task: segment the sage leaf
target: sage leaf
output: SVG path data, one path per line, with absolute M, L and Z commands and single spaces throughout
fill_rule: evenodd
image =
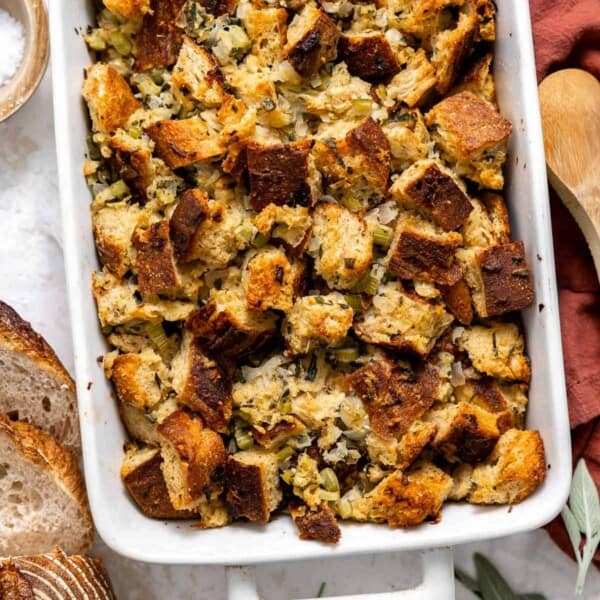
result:
M 474 557 L 479 583 L 483 600 L 518 600 L 518 598 L 514 593 L 507 582 L 487 558 L 477 552 Z
M 588 538 L 600 531 L 600 501 L 595 484 L 588 471 L 585 461 L 582 458 L 578 463 L 573 477 L 569 499 L 569 504 L 572 512 L 576 519 L 581 533 L 585 533 Z
M 579 550 L 581 543 L 581 536 L 578 524 L 576 519 L 568 505 L 565 505 L 561 512 L 561 515 L 569 536 L 572 545 L 579 562 Z
M 481 592 L 479 584 L 477 580 L 466 573 L 459 568 L 455 566 L 455 577 L 470 591 L 481 598 Z

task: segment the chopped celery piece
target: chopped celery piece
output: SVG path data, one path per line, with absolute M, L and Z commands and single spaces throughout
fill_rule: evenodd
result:
M 277 459 L 279 463 L 283 463 L 284 462 L 291 457 L 294 453 L 294 449 L 289 446 L 284 446 L 282 449 L 277 452 Z
M 359 200 L 353 197 L 345 197 L 342 201 L 343 205 L 350 210 L 354 211 L 358 211 L 362 208 L 360 203 Z
M 332 351 L 335 359 L 340 362 L 345 363 L 349 363 L 354 361 L 359 358 L 359 351 L 357 347 L 348 347 L 346 348 L 339 348 Z
M 337 476 L 333 470 L 334 469 L 328 468 L 321 469 L 320 473 L 321 483 L 323 487 L 326 490 L 330 492 L 339 492 L 339 482 Z
M 123 56 L 127 56 L 131 54 L 132 48 L 132 42 L 126 35 L 119 31 L 115 31 L 110 33 L 110 41 L 113 46 L 117 51 L 117 52 Z
M 90 48 L 95 51 L 102 51 L 106 49 L 106 42 L 103 37 L 101 29 L 93 29 L 84 39 Z
M 123 180 L 119 180 L 110 185 L 110 191 L 113 196 L 118 199 L 121 199 L 130 193 L 129 187 L 127 185 Z
M 243 429 L 238 429 L 235 433 L 235 438 L 237 446 L 242 450 L 246 450 L 250 448 L 254 445 L 254 440 L 249 430 Z
M 320 488 L 319 493 L 319 497 L 324 501 L 335 501 L 339 500 L 339 495 L 340 497 L 339 491 L 331 492 Z
M 352 511 L 352 507 L 350 501 L 344 498 L 342 498 L 339 502 L 337 507 L 337 511 L 339 515 L 342 519 L 347 519 L 351 517 Z
M 372 104 L 373 104 L 371 99 L 366 98 L 364 99 L 356 99 L 352 100 L 352 107 L 354 112 L 362 115 L 370 113 L 372 109 Z
M 269 237 L 260 233 L 258 233 L 255 237 L 253 243 L 256 248 L 261 248 L 265 246 L 269 241 Z
M 165 332 L 161 323 L 147 323 L 144 330 L 161 355 L 168 352 L 170 345 L 170 341 Z
M 362 309 L 362 298 L 360 294 L 348 294 L 344 296 L 346 302 L 353 310 L 358 311 Z
M 372 235 L 374 244 L 384 247 L 388 247 L 392 240 L 394 232 L 392 228 L 388 226 L 384 225 L 378 225 L 374 230 Z

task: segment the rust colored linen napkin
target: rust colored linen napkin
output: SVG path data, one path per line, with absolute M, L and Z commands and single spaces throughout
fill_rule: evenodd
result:
M 556 195 L 551 193 L 551 202 L 563 345 L 570 421 L 572 430 L 574 464 L 583 456 L 598 487 L 600 485 L 600 288 L 589 250 L 584 238 L 574 220 Z M 539 82 L 552 71 L 568 67 L 577 67 L 587 70 L 600 78 L 600 0 L 530 0 L 538 76 Z M 560 548 L 573 557 L 571 545 L 560 516 L 547 526 L 547 530 Z M 596 566 L 600 566 L 600 550 L 595 557 Z

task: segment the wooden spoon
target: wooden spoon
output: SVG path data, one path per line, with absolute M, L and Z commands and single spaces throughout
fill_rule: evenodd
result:
M 540 84 L 539 91 L 545 148 L 549 179 L 551 184 L 573 216 L 584 234 L 591 251 L 597 273 L 600 279 L 600 82 L 592 75 L 579 69 L 567 69 L 553 73 Z

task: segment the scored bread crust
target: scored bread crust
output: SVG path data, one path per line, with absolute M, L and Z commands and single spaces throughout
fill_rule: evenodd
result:
M 58 486 L 70 497 L 77 506 L 86 530 L 82 539 L 80 551 L 85 552 L 90 551 L 93 540 L 93 523 L 88 504 L 84 481 L 78 466 L 75 456 L 68 451 L 49 435 L 28 423 L 12 421 L 4 415 L 0 415 L 0 434 L 4 434 L 10 438 L 18 452 L 27 460 L 54 477 Z

